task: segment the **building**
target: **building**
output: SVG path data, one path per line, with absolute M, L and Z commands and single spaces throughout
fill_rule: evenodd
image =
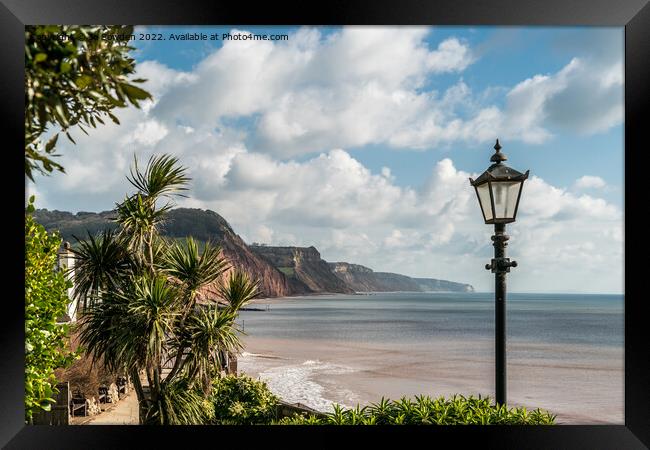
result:
M 62 245 L 58 252 L 57 266 L 57 270 L 65 271 L 66 279 L 71 280 L 74 274 L 74 269 L 75 261 L 74 254 L 71 249 L 70 243 L 66 241 Z M 70 300 L 67 310 L 66 315 L 60 319 L 60 322 L 76 322 L 77 318 L 77 307 L 78 301 L 73 297 L 74 287 L 70 287 L 68 290 L 68 296 Z

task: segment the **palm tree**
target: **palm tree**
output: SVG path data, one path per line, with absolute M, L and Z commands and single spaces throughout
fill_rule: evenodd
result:
M 136 161 L 128 179 L 138 191 L 117 205 L 118 232 L 106 232 L 79 242 L 79 249 L 75 251 L 76 263 L 75 280 L 78 297 L 91 299 L 85 306 L 85 313 L 81 321 L 80 341 L 96 362 L 101 361 L 108 369 L 129 374 L 133 380 L 140 405 L 140 423 L 201 423 L 207 421 L 206 410 L 200 404 L 209 392 L 213 377 L 218 376 L 224 364 L 220 356 L 225 352 L 235 352 L 243 348 L 238 335 L 240 331 L 235 322 L 239 309 L 259 293 L 257 284 L 239 271 L 232 271 L 225 283 L 221 281 L 229 267 L 221 255 L 221 249 L 208 242 L 200 253 L 197 244 L 191 237 L 180 243 L 163 238 L 159 232 L 167 211 L 174 205 L 169 198 L 185 190 L 189 180 L 176 158 L 165 155 L 151 158 L 144 172 L 140 171 Z M 197 304 L 198 295 L 205 287 L 218 283 L 218 298 L 210 298 L 207 305 Z M 146 379 L 148 392 L 140 381 L 141 372 Z M 164 369 L 170 361 L 173 367 L 165 376 Z M 224 301 L 227 307 L 219 308 L 219 300 Z M 163 197 L 169 200 L 159 207 Z
M 74 296 L 84 311 L 91 304 L 95 302 L 101 293 L 114 290 L 121 281 L 123 274 L 129 272 L 134 262 L 130 253 L 114 230 L 105 230 L 95 237 L 89 233 L 87 240 L 81 240 L 73 235 L 80 245 L 75 251 L 75 283 Z

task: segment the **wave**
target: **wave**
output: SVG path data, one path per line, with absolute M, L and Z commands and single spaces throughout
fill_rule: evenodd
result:
M 284 400 L 290 403 L 301 403 L 320 411 L 327 412 L 333 410 L 333 402 L 350 408 L 352 403 L 356 403 L 357 396 L 353 392 L 338 386 L 330 386 L 326 388 L 321 378 L 327 375 L 326 379 L 332 379 L 328 376 L 354 372 L 355 369 L 318 360 L 307 360 L 299 364 L 280 366 L 271 368 L 259 373 L 259 378 L 267 383 L 270 390 Z M 327 397 L 327 392 L 336 396 L 336 400 Z

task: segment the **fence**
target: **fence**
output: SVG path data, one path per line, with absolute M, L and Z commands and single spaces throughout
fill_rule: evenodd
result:
M 40 411 L 33 414 L 33 425 L 69 425 L 70 419 L 70 414 L 69 407 L 71 398 L 70 396 L 69 383 L 67 382 L 57 383 L 58 394 L 54 397 L 56 401 L 52 406 L 50 411 Z

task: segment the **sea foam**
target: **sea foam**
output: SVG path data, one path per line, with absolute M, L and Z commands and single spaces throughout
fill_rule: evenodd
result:
M 301 403 L 317 410 L 325 412 L 333 411 L 332 403 L 337 403 L 348 408 L 354 403 L 357 397 L 352 391 L 336 386 L 330 386 L 326 388 L 321 380 L 324 376 L 329 379 L 333 375 L 355 372 L 353 368 L 316 360 L 307 360 L 300 363 L 273 367 L 259 372 L 259 379 L 267 383 L 269 389 L 283 400 L 292 403 Z M 251 362 L 253 367 L 257 355 L 246 353 L 244 362 Z M 328 398 L 327 392 L 335 394 L 336 399 Z

